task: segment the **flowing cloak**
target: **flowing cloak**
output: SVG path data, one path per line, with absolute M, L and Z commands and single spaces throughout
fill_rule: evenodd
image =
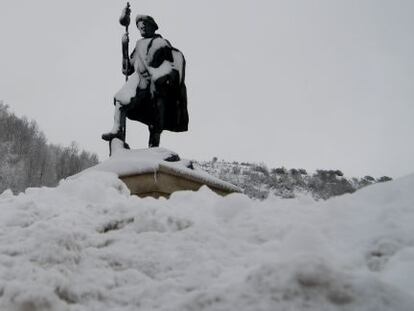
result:
M 164 105 L 164 124 L 162 130 L 167 130 L 177 132 L 187 131 L 189 119 L 187 108 L 187 93 L 185 83 L 185 59 L 183 54 L 177 49 L 171 46 L 172 45 L 158 34 L 151 38 L 146 38 L 138 40 L 135 48 L 131 55 L 131 60 L 129 64 L 129 71 L 124 67 L 124 73 L 130 75 L 129 79 L 121 89 L 115 96 L 116 100 L 126 107 L 127 115 L 128 119 L 139 121 L 149 126 L 154 125 L 156 121 L 156 102 L 160 97 Z

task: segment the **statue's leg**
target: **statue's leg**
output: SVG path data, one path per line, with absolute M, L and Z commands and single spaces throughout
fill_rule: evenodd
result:
M 156 145 L 156 142 L 154 126 L 153 125 L 149 125 L 148 127 L 149 133 L 148 149 L 149 148 L 156 147 L 160 144 Z
M 165 108 L 164 102 L 162 98 L 158 98 L 156 102 L 155 107 L 155 116 L 154 120 L 155 120 L 154 124 L 149 126 L 150 137 L 149 140 L 149 148 L 154 147 L 159 147 L 161 134 L 164 128 Z
M 122 140 L 123 141 L 125 141 L 125 137 L 126 115 L 126 107 L 121 104 L 120 102 L 116 101 L 115 100 L 114 118 L 114 122 L 113 127 L 110 132 L 102 134 L 102 139 L 107 141 L 111 141 L 114 138 L 118 138 Z

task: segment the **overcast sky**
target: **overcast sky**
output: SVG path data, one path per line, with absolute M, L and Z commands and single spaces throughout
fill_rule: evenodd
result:
M 308 169 L 340 169 L 347 175 L 399 176 L 414 172 L 414 9 L 414 0 L 255 0 L 215 0 L 201 1 L 141 0 L 131 2 L 133 16 L 139 13 L 153 15 L 160 27 L 159 32 L 186 55 L 190 122 L 189 131 L 185 133 L 163 133 L 160 145 L 178 152 L 183 158 L 208 160 L 215 156 L 228 160 L 263 162 L 272 167 L 302 167 Z M 126 1 L 102 0 L 18 0 L 0 0 L 0 97 L 17 115 L 36 120 L 50 142 L 67 145 L 76 140 L 81 147 L 98 154 L 102 160 L 108 157 L 108 145 L 99 137 L 112 127 L 113 109 L 112 98 L 125 81 L 120 69 L 121 59 L 120 40 L 124 30 L 117 21 Z M 127 139 L 133 149 L 147 147 L 148 133 L 146 126 L 129 121 Z M 131 29 L 131 49 L 138 36 L 138 32 L 134 25 Z

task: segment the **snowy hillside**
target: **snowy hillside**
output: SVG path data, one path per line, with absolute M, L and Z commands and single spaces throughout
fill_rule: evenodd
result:
M 132 197 L 122 183 L 113 174 L 96 172 L 61 182 L 57 188 L 33 188 L 15 197 L 8 191 L 0 195 L 0 310 L 66 310 L 70 311 L 121 310 L 238 310 L 287 310 L 412 311 L 414 304 L 414 175 L 391 182 L 374 185 L 352 194 L 317 202 L 307 196 L 285 201 L 274 196 L 262 201 L 253 200 L 239 193 L 223 198 L 204 188 L 197 192 L 180 192 L 172 195 L 170 200 Z
M 315 199 L 326 199 L 347 193 L 352 193 L 366 186 L 381 182 L 386 182 L 392 180 L 389 176 L 384 176 L 377 178 L 370 176 L 346 178 L 340 170 L 316 170 L 316 172 L 309 174 L 304 168 L 296 169 L 287 169 L 283 167 L 269 169 L 265 164 L 229 162 L 224 160 L 218 161 L 216 157 L 212 160 L 202 162 L 194 161 L 194 165 L 223 180 L 231 183 L 243 189 L 245 194 L 252 198 L 259 199 L 266 199 L 269 195 L 273 195 L 284 198 L 293 198 L 298 195 L 309 194 Z
M 9 111 L 9 107 L 0 101 L 0 193 L 7 189 L 11 189 L 15 194 L 23 191 L 28 187 L 51 186 L 56 186 L 61 179 L 70 176 L 98 163 L 98 159 L 97 155 L 80 149 L 74 141 L 67 147 L 48 143 L 45 134 L 38 127 L 35 121 L 28 121 L 25 117 L 19 118 L 13 113 Z

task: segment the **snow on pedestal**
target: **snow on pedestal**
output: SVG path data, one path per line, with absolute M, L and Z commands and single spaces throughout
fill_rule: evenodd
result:
M 119 139 L 115 139 L 111 142 L 112 156 L 108 159 L 99 164 L 84 171 L 84 172 L 95 171 L 102 171 L 115 173 L 127 186 L 133 195 L 137 195 L 141 197 L 151 196 L 156 198 L 161 197 L 169 197 L 174 191 L 191 190 L 195 191 L 204 185 L 208 186 L 212 190 L 221 195 L 225 195 L 236 192 L 241 192 L 241 189 L 227 182 L 221 180 L 199 169 L 193 167 L 191 161 L 182 159 L 175 152 L 162 148 L 157 148 L 130 150 L 123 148 L 123 144 Z

